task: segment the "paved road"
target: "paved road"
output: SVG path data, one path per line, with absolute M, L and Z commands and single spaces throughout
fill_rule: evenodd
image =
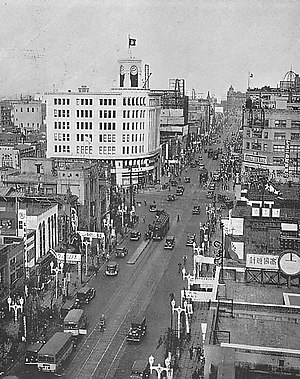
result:
M 173 251 L 163 249 L 164 241 L 159 242 L 151 241 L 134 265 L 126 264 L 141 242 L 125 240 L 124 244 L 129 248 L 129 255 L 125 258 L 118 260 L 120 267 L 119 275 L 115 277 L 105 277 L 104 266 L 98 275 L 92 279 L 91 284 L 96 288 L 97 294 L 91 303 L 86 306 L 85 311 L 89 321 L 88 334 L 79 344 L 63 377 L 68 378 L 111 378 L 118 379 L 129 378 L 131 366 L 136 359 L 147 358 L 152 354 L 155 358 L 155 364 L 159 363 L 163 364 L 164 345 L 158 346 L 158 341 L 164 339 L 171 320 L 170 294 L 174 293 L 177 306 L 179 305 L 180 291 L 184 284 L 178 271 L 178 262 L 182 262 L 184 254 L 188 255 L 187 268 L 188 272 L 192 270 L 192 249 L 185 246 L 187 233 L 195 233 L 198 237 L 199 229 L 199 222 L 206 222 L 205 205 L 211 201 L 206 199 L 206 191 L 199 185 L 197 169 L 189 169 L 185 175 L 191 177 L 191 183 L 185 185 L 186 191 L 173 202 L 166 202 L 167 195 L 176 191 L 174 186 L 171 191 L 159 191 L 153 190 L 139 194 L 136 200 L 142 204 L 137 210 L 141 220 L 145 215 L 146 223 L 141 221 L 137 228 L 143 235 L 146 228 L 155 216 L 149 210 L 149 205 L 154 199 L 160 208 L 164 208 L 170 215 L 170 235 L 175 235 L 176 245 Z M 128 345 L 125 339 L 132 318 L 139 313 L 145 313 L 148 321 L 147 335 L 141 345 Z M 97 327 L 102 312 L 107 320 L 107 328 L 105 332 L 98 332 Z M 212 171 L 218 168 L 218 161 L 206 160 L 206 167 Z M 201 213 L 198 217 L 192 215 L 192 205 L 201 205 Z M 180 214 L 180 222 L 177 222 L 177 214 Z M 143 204 L 147 200 L 147 207 Z M 40 373 L 36 377 L 43 377 Z

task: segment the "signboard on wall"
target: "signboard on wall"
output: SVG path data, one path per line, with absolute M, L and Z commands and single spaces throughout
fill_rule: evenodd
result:
M 275 255 L 259 254 L 246 254 L 246 267 L 249 268 L 263 269 L 270 270 L 276 270 L 276 272 L 279 268 L 278 263 L 279 256 Z
M 72 264 L 76 263 L 81 262 L 81 254 L 70 253 L 66 253 L 66 263 L 70 263 Z M 56 252 L 56 256 L 58 261 L 63 262 L 64 262 L 65 255 L 64 253 Z
M 290 140 L 285 140 L 285 144 L 284 159 L 284 170 L 285 176 L 288 176 L 289 174 L 289 170 L 290 152 Z

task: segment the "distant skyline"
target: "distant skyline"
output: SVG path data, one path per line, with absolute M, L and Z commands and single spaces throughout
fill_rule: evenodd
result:
M 231 84 L 236 91 L 246 92 L 249 71 L 254 75 L 250 80 L 250 87 L 270 86 L 275 87 L 291 67 L 296 73 L 300 72 L 300 51 L 299 47 L 300 25 L 300 0 L 73 0 L 0 0 L 1 11 L 0 38 L 0 95 L 10 97 L 14 95 L 41 93 L 53 90 L 54 86 L 60 91 L 75 90 L 82 85 L 88 85 L 92 91 L 110 90 L 117 75 L 117 60 L 128 56 L 128 34 L 136 40 L 136 46 L 132 48 L 132 54 L 151 66 L 150 89 L 167 89 L 170 78 L 186 79 L 186 90 L 195 89 L 196 93 L 215 95 L 219 100 L 224 99 Z

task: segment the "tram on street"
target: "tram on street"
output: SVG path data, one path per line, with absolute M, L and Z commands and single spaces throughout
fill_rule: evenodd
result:
M 70 333 L 76 336 L 87 334 L 87 319 L 85 315 L 84 314 L 82 309 L 73 309 L 68 312 L 68 313 L 64 319 L 64 332 L 66 333 Z
M 149 225 L 149 229 L 152 233 L 152 239 L 155 240 L 162 240 L 166 235 L 169 229 L 169 214 L 164 211 L 163 211 L 157 216 L 158 218 L 153 222 L 154 223 Z
M 62 365 L 66 359 L 70 356 L 73 350 L 74 346 L 74 342 L 73 335 L 69 333 L 60 332 L 56 332 L 45 344 L 38 352 L 38 370 L 44 372 L 49 372 L 56 373 Z

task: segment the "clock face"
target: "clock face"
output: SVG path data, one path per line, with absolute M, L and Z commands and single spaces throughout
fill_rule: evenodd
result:
M 279 267 L 284 274 L 292 276 L 296 276 L 300 274 L 300 257 L 297 252 L 296 252 L 292 250 L 287 250 L 289 251 L 285 251 L 279 258 L 279 262 L 278 260 Z
M 137 73 L 138 71 L 136 66 L 131 66 L 130 71 L 131 74 L 133 75 L 137 75 Z

